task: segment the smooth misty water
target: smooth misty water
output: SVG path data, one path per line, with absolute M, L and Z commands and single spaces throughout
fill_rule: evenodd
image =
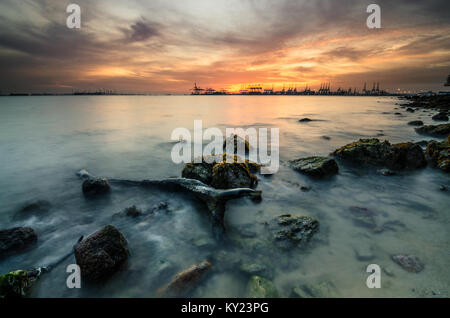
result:
M 32 293 L 32 297 L 152 297 L 157 288 L 168 282 L 176 273 L 192 264 L 208 259 L 213 263 L 213 270 L 191 294 L 195 297 L 243 297 L 248 277 L 239 270 L 239 263 L 257 263 L 267 267 L 267 273 L 283 297 L 288 297 L 293 287 L 308 283 L 333 282 L 337 291 L 326 296 L 360 297 L 415 297 L 432 296 L 432 291 L 448 298 L 450 281 L 449 193 L 438 190 L 441 184 L 450 186 L 449 176 L 431 167 L 390 177 L 381 176 L 369 171 L 340 165 L 339 175 L 327 181 L 313 181 L 283 165 L 273 177 L 260 177 L 259 189 L 263 191 L 263 202 L 256 204 L 246 199 L 231 201 L 227 207 L 226 221 L 230 239 L 234 243 L 223 246 L 214 242 L 205 206 L 186 196 L 164 192 L 114 187 L 111 196 L 100 200 L 86 200 L 81 193 L 81 182 L 74 174 L 83 167 L 96 175 L 128 179 L 160 178 L 181 175 L 182 165 L 172 164 L 170 134 L 175 127 L 186 127 L 192 131 L 194 119 L 202 119 L 204 128 L 249 127 L 278 127 L 280 131 L 280 157 L 282 161 L 312 155 L 325 155 L 342 145 L 362 137 L 375 137 L 381 133 L 392 142 L 424 140 L 406 122 L 419 118 L 431 124 L 430 113 L 420 111 L 412 114 L 401 111 L 405 116 L 394 116 L 396 99 L 368 97 L 223 96 L 161 96 L 155 97 L 133 96 L 81 97 L 0 97 L 0 228 L 28 225 L 37 231 L 39 238 L 37 248 L 0 261 L 0 272 L 47 264 L 67 252 L 80 235 L 87 235 L 107 224 L 114 224 L 127 238 L 131 252 L 127 265 L 104 285 L 73 290 L 67 289 L 65 267 L 75 261 L 73 256 L 48 275 L 42 278 Z M 305 250 L 273 253 L 264 222 L 286 213 L 312 216 L 320 221 L 320 230 Z M 399 220 L 406 226 L 376 234 L 354 224 L 347 213 L 350 206 L 367 207 L 377 212 L 377 223 Z M 141 219 L 112 219 L 112 215 L 134 204 L 144 210 L 161 201 L 168 201 L 169 213 Z M 38 199 L 49 200 L 52 204 L 51 212 L 44 217 L 15 221 L 12 216 L 24 203 Z M 407 253 L 417 255 L 425 264 L 425 270 L 418 274 L 408 273 L 390 260 L 392 253 Z M 367 289 L 365 268 L 370 263 L 376 263 L 392 272 L 393 276 L 382 273 L 382 289 Z M 361 262 L 356 259 L 354 249 L 372 247 L 375 258 L 371 261 Z M 296 122 L 303 117 L 323 120 L 309 123 Z M 312 191 L 301 192 L 300 185 L 311 185 Z

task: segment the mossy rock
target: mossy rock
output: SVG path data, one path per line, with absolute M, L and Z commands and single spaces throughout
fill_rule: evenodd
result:
M 449 135 L 450 133 L 450 123 L 446 123 L 448 124 L 432 125 L 428 125 L 417 128 L 415 130 L 417 133 L 427 135 L 439 137 L 443 137 Z
M 27 270 L 17 270 L 0 276 L 0 298 L 13 298 L 22 297 L 26 296 L 26 293 L 30 285 L 28 274 Z
M 311 217 L 305 216 L 293 216 L 288 214 L 278 216 L 275 220 L 276 222 L 276 230 L 274 234 L 274 239 L 279 248 L 286 249 L 291 248 L 295 246 L 302 246 L 306 243 L 309 242 L 313 235 L 319 231 L 319 222 Z
M 256 275 L 251 277 L 247 285 L 246 292 L 246 298 L 275 298 L 279 297 L 278 291 L 273 283 L 269 280 L 265 278 Z
M 202 157 L 202 161 L 198 163 L 187 163 L 182 171 L 182 177 L 185 178 L 195 179 L 200 181 L 215 188 L 220 189 L 245 188 L 250 188 L 255 187 L 257 183 L 257 179 L 251 171 L 258 171 L 261 165 L 242 159 L 236 155 L 228 155 L 226 153 L 219 155 Z
M 320 178 L 337 174 L 339 169 L 337 163 L 333 158 L 313 156 L 313 157 L 302 158 L 294 160 L 289 161 L 291 167 L 295 170 L 299 172 L 307 175 L 311 177 Z
M 386 167 L 390 169 L 418 169 L 426 166 L 426 160 L 423 151 L 420 146 L 410 142 L 395 144 L 391 144 L 386 140 L 382 142 L 379 139 L 374 138 L 370 139 L 360 139 L 360 140 L 346 145 L 334 151 L 332 155 L 344 161 L 348 161 L 354 163 L 365 166 L 379 166 Z
M 445 172 L 450 172 L 450 134 L 445 141 L 441 142 L 432 141 L 427 145 L 426 152 L 435 166 Z

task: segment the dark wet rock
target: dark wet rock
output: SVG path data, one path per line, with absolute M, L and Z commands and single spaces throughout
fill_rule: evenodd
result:
M 344 146 L 336 150 L 332 154 L 337 158 L 365 166 L 383 166 L 392 169 L 415 169 L 424 167 L 427 163 L 421 147 L 410 142 L 395 144 L 391 144 L 386 139 L 383 143 L 379 139 L 374 138 L 370 139 L 361 139 L 358 141 Z
M 247 284 L 245 296 L 247 298 L 275 298 L 279 297 L 278 291 L 273 283 L 269 280 L 263 277 L 254 275 L 256 276 L 252 276 Z
M 294 288 L 291 294 L 291 298 L 329 298 L 337 296 L 337 290 L 334 284 L 328 281 L 324 281 L 316 284 L 305 284 Z
M 187 163 L 183 169 L 182 172 L 182 177 L 185 178 L 198 180 L 204 183 L 209 185 L 211 183 L 212 177 L 212 166 L 214 165 L 204 162 L 200 163 Z
M 303 186 L 300 186 L 301 191 L 306 192 L 310 191 L 312 188 L 309 186 L 301 185 Z
M 248 188 L 254 188 L 257 184 L 257 179 L 250 170 L 256 168 L 257 164 L 249 162 L 248 160 L 243 160 L 236 156 L 231 156 L 224 154 L 223 157 L 217 156 L 211 156 L 203 157 L 203 161 L 200 163 L 190 163 L 186 164 L 182 172 L 182 178 L 196 179 L 217 189 Z M 226 162 L 226 160 L 231 157 L 231 163 Z M 217 162 L 221 160 L 224 162 Z
M 432 115 L 432 119 L 436 121 L 448 121 L 449 119 L 449 118 L 446 112 L 441 112 L 437 114 L 433 116 Z
M 422 126 L 424 125 L 423 121 L 419 120 L 414 120 L 416 121 L 412 121 L 408 122 L 408 125 L 417 126 Z
M 375 218 L 375 212 L 369 209 L 364 207 L 353 206 L 349 208 L 350 215 L 354 224 L 358 226 L 365 227 L 373 230 L 377 229 L 377 224 Z
M 84 194 L 90 196 L 105 194 L 110 192 L 110 184 L 107 178 L 94 177 L 96 178 L 89 178 L 84 181 L 82 185 L 82 189 Z
M 441 185 L 440 188 L 441 191 L 447 191 L 447 187 L 443 185 Z
M 33 216 L 39 217 L 43 216 L 49 212 L 51 208 L 51 203 L 45 200 L 37 200 L 32 202 L 28 203 L 18 210 L 14 215 L 14 219 L 24 219 Z
M 227 163 L 225 162 L 214 165 L 212 172 L 212 177 L 211 186 L 217 189 L 249 188 L 255 187 L 257 183 L 257 179 L 250 171 L 246 163 Z
M 416 111 L 414 109 L 409 107 L 410 108 L 408 108 L 405 110 L 412 113 Z
M 395 171 L 388 169 L 379 169 L 381 170 L 376 171 L 380 174 L 384 176 L 393 176 L 397 174 Z
M 440 137 L 444 137 L 450 134 L 450 123 L 446 123 L 448 124 L 432 125 L 427 125 L 422 127 L 416 128 L 415 127 L 416 132 L 420 134 L 433 136 Z
M 422 140 L 414 143 L 417 145 L 418 145 L 423 148 L 426 148 L 428 144 L 430 141 L 424 140 Z
M 127 208 L 123 211 L 125 215 L 130 217 L 135 218 L 142 215 L 142 211 L 139 209 L 134 205 L 132 206 Z
M 333 158 L 323 157 L 319 157 L 315 156 L 317 157 L 312 157 L 302 158 L 294 160 L 289 161 L 290 166 L 296 171 L 307 175 L 311 177 L 320 178 L 337 174 L 339 169 L 337 163 Z
M 424 268 L 424 265 L 417 256 L 401 254 L 397 254 L 399 255 L 394 255 L 392 256 L 392 260 L 399 265 L 404 269 L 409 272 L 417 273 L 421 272 Z
M 327 140 L 331 140 L 331 137 L 327 136 L 321 136 L 322 139 Z
M 393 113 L 398 116 L 403 115 L 401 113 L 397 112 Z
M 274 239 L 278 246 L 284 249 L 287 249 L 296 246 L 301 246 L 307 243 L 313 236 L 313 235 L 319 231 L 319 222 L 311 217 L 305 216 L 293 216 L 288 214 L 278 216 L 275 220 L 277 229 L 274 234 Z
M 28 276 L 28 272 L 25 270 L 17 270 L 1 275 L 0 276 L 0 298 L 18 298 L 25 297 L 28 289 L 30 285 L 30 281 Z
M 185 296 L 196 287 L 199 282 L 203 279 L 205 275 L 210 269 L 212 265 L 207 259 L 199 264 L 193 265 L 188 268 L 177 274 L 174 278 L 167 286 L 160 288 L 157 292 L 157 296 L 162 297 L 178 297 Z
M 226 151 L 226 147 L 228 143 L 232 143 L 234 146 L 234 148 L 233 153 L 236 154 L 238 153 L 238 148 L 241 147 L 244 151 L 244 153 L 248 153 L 250 150 L 250 145 L 248 141 L 241 137 L 237 135 L 232 135 L 224 140 L 223 144 L 223 148 L 225 152 Z
M 432 161 L 433 165 L 445 172 L 450 172 L 450 134 L 445 141 L 439 142 L 433 141 L 428 144 L 426 150 L 427 155 L 430 159 Z
M 118 270 L 123 263 L 127 260 L 129 253 L 128 249 L 126 248 L 127 242 L 124 236 L 112 225 L 108 225 L 92 234 L 81 242 L 75 249 L 75 258 L 78 265 L 80 266 L 82 278 L 89 282 L 100 282 L 108 278 Z
M 309 122 L 314 121 L 312 119 L 308 118 L 303 118 L 297 121 L 302 122 Z
M 0 258 L 1 258 L 28 248 L 37 242 L 37 235 L 33 229 L 29 227 L 17 227 L 13 228 L 0 230 Z

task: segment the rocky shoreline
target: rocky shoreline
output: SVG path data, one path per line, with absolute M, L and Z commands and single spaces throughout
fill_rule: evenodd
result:
M 88 200 L 113 194 L 115 185 L 164 189 L 172 193 L 182 192 L 191 195 L 204 204 L 209 213 L 215 237 L 220 241 L 227 236 L 224 218 L 227 200 L 236 199 L 250 199 L 255 204 L 263 204 L 261 191 L 257 191 L 259 164 L 224 153 L 220 159 L 231 157 L 233 162 L 218 162 L 217 158 L 202 158 L 202 163 L 189 163 L 185 165 L 180 178 L 133 181 L 94 176 L 85 170 L 77 172 L 82 181 L 81 190 Z M 394 144 L 375 138 L 357 140 L 338 148 L 325 157 L 315 156 L 295 159 L 288 162 L 294 173 L 304 174 L 312 179 L 331 179 L 339 174 L 340 166 L 373 167 L 384 176 L 394 175 L 398 172 L 408 173 L 413 170 L 422 169 L 429 165 L 446 173 L 450 173 L 450 123 L 424 126 L 422 120 L 408 122 L 417 133 L 443 139 L 426 142 L 424 150 L 418 143 L 408 142 Z M 93 284 L 104 283 L 126 264 L 129 257 L 136 257 L 129 250 L 125 236 L 114 226 L 107 225 L 80 241 L 73 250 L 76 262 L 80 266 L 83 281 Z M 320 221 L 309 216 L 294 216 L 290 214 L 279 214 L 267 227 L 272 249 L 278 254 L 311 245 L 315 235 L 320 231 Z M 190 266 L 174 276 L 172 280 L 158 290 L 156 297 L 177 297 L 189 295 L 199 283 L 207 278 L 209 273 L 224 264 L 217 264 L 218 253 L 210 259 Z M 38 235 L 33 228 L 24 226 L 0 230 L 0 259 L 35 248 L 38 241 Z M 251 262 L 242 264 L 241 270 L 249 275 L 246 291 L 246 297 L 278 297 L 280 293 L 271 280 L 270 271 L 261 264 Z M 0 297 L 22 297 L 28 295 L 31 285 L 29 279 L 33 270 L 19 270 L 0 275 Z M 412 113 L 419 109 L 433 110 L 439 112 L 431 118 L 435 121 L 448 121 L 450 97 L 417 97 L 405 98 L 410 103 L 399 106 Z M 364 207 L 352 206 L 344 214 L 357 225 L 377 233 L 403 225 L 395 222 L 381 224 L 376 222 L 376 213 Z M 292 290 L 291 297 L 325 297 L 335 295 L 337 291 L 331 282 L 321 282 L 315 286 L 299 285 Z M 26 205 L 16 212 L 14 219 L 25 220 L 31 216 L 40 216 L 51 213 L 52 204 L 44 199 Z M 426 267 L 417 256 L 404 254 L 392 255 L 392 261 L 408 272 L 419 273 Z M 132 205 L 115 217 L 141 218 L 159 211 L 167 211 L 167 203 L 163 202 L 146 214 Z M 355 251 L 357 259 L 370 259 L 370 253 Z M 227 142 L 234 142 L 236 152 L 238 142 L 242 142 L 247 152 L 249 145 L 235 137 Z M 305 124 L 312 120 L 305 118 L 298 121 Z

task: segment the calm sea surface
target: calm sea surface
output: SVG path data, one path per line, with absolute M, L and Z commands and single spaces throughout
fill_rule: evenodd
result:
M 102 286 L 84 286 L 79 290 L 67 288 L 65 267 L 75 261 L 73 256 L 40 280 L 32 292 L 31 297 L 153 297 L 156 290 L 169 281 L 177 272 L 205 259 L 211 260 L 214 268 L 192 293 L 193 297 L 243 297 L 249 276 L 241 268 L 245 265 L 259 265 L 265 276 L 272 280 L 282 297 L 290 297 L 294 287 L 325 282 L 332 286 L 324 297 L 405 297 L 448 296 L 450 291 L 450 195 L 439 190 L 440 185 L 450 186 L 449 176 L 431 167 L 386 178 L 371 171 L 340 165 L 340 174 L 330 180 L 315 181 L 295 172 L 284 164 L 287 160 L 313 155 L 327 155 L 336 148 L 359 138 L 376 137 L 394 142 L 425 140 L 406 122 L 417 119 L 432 123 L 430 113 L 419 111 L 412 114 L 396 108 L 397 99 L 388 97 L 214 96 L 51 96 L 47 97 L 0 97 L 0 228 L 31 225 L 39 236 L 37 247 L 27 252 L 0 260 L 0 273 L 47 264 L 69 251 L 79 236 L 89 234 L 107 224 L 114 224 L 128 240 L 131 255 L 126 266 Z M 214 241 L 205 207 L 187 196 L 164 192 L 115 187 L 108 198 L 94 201 L 84 199 L 81 190 L 81 182 L 74 173 L 83 168 L 96 175 L 113 178 L 144 179 L 180 176 L 183 166 L 174 164 L 169 156 L 174 143 L 169 139 L 174 128 L 185 127 L 192 131 L 195 119 L 203 119 L 203 128 L 217 127 L 224 131 L 228 127 L 280 128 L 280 171 L 272 177 L 259 176 L 258 189 L 263 190 L 263 202 L 256 204 L 244 198 L 227 204 L 226 223 L 232 244 L 223 245 Z M 274 253 L 264 224 L 279 214 L 314 216 L 320 223 L 320 231 L 304 250 Z M 352 222 L 348 210 L 352 205 L 374 210 L 377 224 L 393 221 L 393 230 L 375 233 Z M 140 219 L 111 217 L 132 204 L 145 211 L 160 201 L 168 202 L 169 212 Z M 12 217 L 24 204 L 35 200 L 48 200 L 53 206 L 45 216 L 18 220 Z M 425 270 L 417 274 L 407 272 L 392 261 L 389 256 L 396 253 L 416 254 L 425 264 Z M 382 267 L 382 289 L 368 289 L 366 267 L 373 262 Z M 359 261 L 356 253 L 373 255 L 370 261 Z M 307 123 L 297 122 L 304 117 L 321 120 Z M 311 191 L 301 192 L 301 185 L 311 186 Z M 393 115 L 400 110 L 404 116 Z

